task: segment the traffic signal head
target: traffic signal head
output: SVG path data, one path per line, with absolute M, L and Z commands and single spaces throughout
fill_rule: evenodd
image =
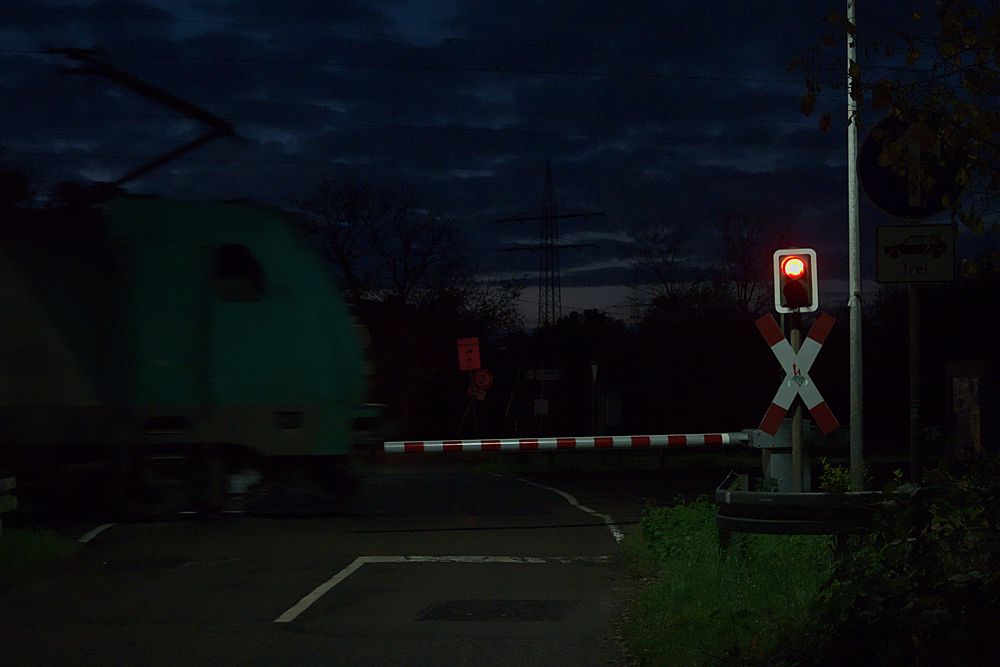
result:
M 811 312 L 818 310 L 818 288 L 816 266 L 816 253 L 813 249 L 798 248 L 778 250 L 774 254 L 775 309 L 780 313 Z

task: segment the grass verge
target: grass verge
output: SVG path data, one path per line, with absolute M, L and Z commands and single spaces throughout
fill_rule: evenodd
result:
M 725 556 L 719 552 L 714 505 L 705 499 L 673 507 L 649 508 L 643 513 L 641 530 L 624 544 L 626 563 L 646 583 L 632 605 L 626 634 L 633 654 L 647 665 L 740 665 L 764 663 L 784 641 L 795 637 L 820 586 L 829 574 L 834 561 L 829 537 L 820 536 L 734 535 L 733 546 Z
M 62 537 L 49 530 L 4 528 L 0 538 L 0 586 L 10 585 L 30 576 L 47 570 L 71 558 L 80 551 L 82 545 L 70 539 Z

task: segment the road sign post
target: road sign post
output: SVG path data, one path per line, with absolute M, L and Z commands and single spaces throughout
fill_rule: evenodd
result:
M 538 419 L 538 432 L 543 434 L 544 430 L 545 418 L 549 413 L 549 401 L 545 394 L 545 383 L 560 381 L 561 374 L 559 369 L 542 369 L 527 370 L 526 377 L 529 381 L 536 381 L 538 384 L 537 390 L 538 394 L 534 402 L 534 414 Z
M 919 324 L 920 316 L 920 285 L 910 284 L 908 288 L 909 308 L 908 326 L 909 330 L 909 438 L 910 460 L 910 480 L 915 484 L 919 484 L 921 480 L 921 467 L 922 449 L 920 441 L 921 421 Z
M 876 228 L 876 280 L 881 283 L 908 283 L 909 333 L 909 423 L 910 479 L 918 484 L 921 476 L 920 463 L 922 455 L 920 442 L 921 420 L 919 323 L 922 283 L 947 283 L 955 280 L 957 265 L 955 247 L 955 233 L 953 225 L 910 224 L 906 225 L 881 225 Z
M 476 401 L 483 401 L 486 396 L 485 392 L 492 384 L 492 374 L 487 370 L 482 368 L 480 354 L 479 339 L 476 337 L 460 338 L 456 340 L 459 367 L 459 371 L 470 372 L 470 384 L 467 391 L 468 401 L 457 430 L 460 434 L 471 411 L 472 414 L 474 432 L 478 432 L 478 422 L 475 407 Z

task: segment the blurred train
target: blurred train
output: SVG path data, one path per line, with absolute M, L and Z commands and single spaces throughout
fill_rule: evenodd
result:
M 180 202 L 140 197 L 118 197 L 99 205 L 4 212 L 0 227 L 0 467 L 24 479 L 53 482 L 90 470 L 90 480 L 110 481 L 126 496 L 145 493 L 166 461 L 183 461 L 181 469 L 205 503 L 219 502 L 229 475 L 243 468 L 304 471 L 342 493 L 350 489 L 350 455 L 365 437 L 376 438 L 380 411 L 364 402 L 368 370 L 363 337 L 322 257 L 292 221 L 276 210 L 245 204 Z

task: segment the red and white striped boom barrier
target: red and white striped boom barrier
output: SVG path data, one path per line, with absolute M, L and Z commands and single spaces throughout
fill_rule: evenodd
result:
M 636 435 L 532 438 L 456 440 L 412 441 L 392 441 L 384 443 L 384 453 L 429 453 L 491 451 L 512 452 L 575 450 L 626 449 L 719 446 L 750 443 L 750 437 L 746 432 L 728 433 L 677 434 L 661 435 Z

